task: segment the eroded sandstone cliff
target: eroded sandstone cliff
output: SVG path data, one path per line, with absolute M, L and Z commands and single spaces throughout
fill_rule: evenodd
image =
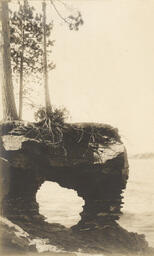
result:
M 29 234 L 33 239 L 38 238 L 49 239 L 49 243 L 66 252 L 80 251 L 92 253 L 110 253 L 114 252 L 123 253 L 130 252 L 134 253 L 138 252 L 145 253 L 148 249 L 148 245 L 144 238 L 144 236 L 128 232 L 119 226 L 116 221 L 121 216 L 122 200 L 122 193 L 125 188 L 128 176 L 128 164 L 126 151 L 117 130 L 108 125 L 98 124 L 65 124 L 60 131 L 61 135 L 59 141 L 51 140 L 49 136 L 40 134 L 42 131 L 34 124 L 18 122 L 2 123 L 0 127 L 1 139 L 0 160 L 1 168 L 1 184 L 2 188 L 1 199 L 1 215 L 16 224 Z M 36 194 L 41 185 L 45 181 L 52 181 L 57 182 L 60 186 L 77 191 L 78 195 L 83 198 L 85 202 L 79 223 L 69 229 L 59 224 L 50 224 L 44 221 L 44 216 L 40 215 L 39 210 L 39 206 L 36 200 Z

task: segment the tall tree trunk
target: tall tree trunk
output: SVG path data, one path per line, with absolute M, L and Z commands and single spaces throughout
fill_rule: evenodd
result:
M 20 70 L 20 81 L 19 96 L 19 120 L 22 120 L 22 116 L 23 102 L 23 60 L 24 50 L 21 51 L 21 55 Z
M 9 21 L 8 4 L 8 0 L 0 0 L 0 15 L 2 27 L 2 31 L 1 35 L 2 41 L 1 55 L 2 59 L 2 71 L 1 69 L 2 75 L 2 92 L 3 112 L 3 118 L 5 121 L 8 120 L 16 120 L 18 119 L 13 90 L 12 74 L 11 70 L 11 66 L 10 47 L 10 40 Z
M 22 116 L 23 102 L 23 69 L 24 53 L 24 26 L 25 24 L 24 17 L 22 21 L 21 19 L 22 39 L 22 45 L 20 55 L 20 78 L 19 93 L 19 120 L 22 120 Z M 24 9 L 25 7 L 26 2 L 24 0 Z
M 46 5 L 45 0 L 42 4 L 43 16 L 43 36 L 44 40 L 43 45 L 44 51 L 43 55 L 44 73 L 44 83 L 45 99 L 45 105 L 47 111 L 51 106 L 49 93 L 48 82 L 48 78 L 47 61 L 47 57 L 46 42 L 47 44 L 46 39 Z

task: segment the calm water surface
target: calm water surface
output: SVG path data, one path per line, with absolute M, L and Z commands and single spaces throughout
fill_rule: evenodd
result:
M 120 219 L 120 224 L 128 230 L 131 231 L 145 234 L 150 246 L 154 247 L 154 159 L 147 160 L 139 159 L 137 160 L 129 160 L 130 169 L 130 173 L 128 182 L 126 190 L 124 193 L 124 199 L 125 205 L 124 203 L 123 211 L 124 215 Z

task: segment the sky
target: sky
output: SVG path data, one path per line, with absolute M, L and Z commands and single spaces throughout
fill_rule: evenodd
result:
M 70 122 L 96 122 L 107 123 L 118 128 L 129 154 L 154 151 L 154 31 L 153 27 L 154 21 L 154 1 L 148 0 L 64 0 L 71 6 L 81 11 L 84 21 L 84 25 L 77 32 L 69 30 L 56 15 L 50 4 L 48 6 L 48 16 L 56 20 L 53 32 L 51 37 L 56 40 L 53 52 L 53 60 L 56 64 L 56 69 L 49 74 L 49 83 L 51 102 L 57 106 L 63 106 L 67 108 L 71 116 Z M 30 120 L 32 116 L 32 111 L 24 110 L 24 120 Z M 40 103 L 43 99 L 43 90 L 40 94 Z M 39 4 L 35 0 L 35 6 L 39 8 Z M 57 2 L 57 6 L 62 6 Z

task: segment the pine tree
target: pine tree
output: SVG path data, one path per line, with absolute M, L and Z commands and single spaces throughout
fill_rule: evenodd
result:
M 43 37 L 44 33 L 43 26 L 43 16 L 35 11 L 34 7 L 30 6 L 27 0 L 24 0 L 24 3 L 19 2 L 19 7 L 17 12 L 11 12 L 10 19 L 10 30 L 11 38 L 10 36 L 11 47 L 11 51 L 12 69 L 16 77 L 18 76 L 20 81 L 19 90 L 19 119 L 22 119 L 23 99 L 23 91 L 26 86 L 25 81 L 27 76 L 35 75 L 35 78 L 43 72 L 44 63 L 43 62 Z M 45 32 L 46 30 L 46 37 L 48 38 L 46 46 L 49 54 L 51 52 L 51 48 L 55 42 L 49 39 L 53 25 L 53 23 L 46 24 Z M 53 62 L 49 62 L 47 66 L 48 70 L 55 68 Z

